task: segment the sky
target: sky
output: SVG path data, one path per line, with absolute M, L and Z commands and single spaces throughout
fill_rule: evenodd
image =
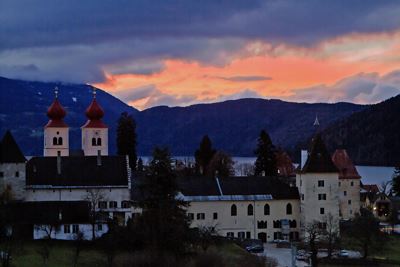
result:
M 303 0 L 242 0 L 200 0 L 123 0 L 40 0 L 0 0 L 0 76 L 28 80 L 88 83 L 103 89 L 140 110 L 160 105 L 183 106 L 250 97 L 273 98 L 301 102 L 351 102 L 363 104 L 376 103 L 400 93 L 400 1 L 350 0 Z

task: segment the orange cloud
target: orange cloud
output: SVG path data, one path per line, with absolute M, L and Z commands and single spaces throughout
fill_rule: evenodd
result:
M 117 95 L 129 91 L 133 92 L 138 89 L 150 85 L 158 90 L 152 90 L 148 96 L 135 99 L 124 99 L 132 105 L 140 109 L 146 108 L 150 105 L 163 103 L 151 101 L 151 98 L 159 95 L 172 96 L 182 101 L 181 105 L 186 105 L 198 102 L 208 102 L 217 100 L 224 96 L 237 94 L 246 89 L 253 91 L 264 97 L 280 98 L 295 95 L 297 90 L 323 84 L 329 86 L 344 78 L 363 72 L 382 75 L 400 68 L 400 31 L 388 34 L 353 34 L 322 42 L 316 46 L 308 48 L 283 45 L 274 46 L 266 42 L 260 41 L 249 42 L 228 64 L 221 66 L 203 65 L 195 61 L 186 61 L 182 59 L 168 59 L 163 62 L 165 67 L 159 72 L 147 75 L 139 74 L 121 74 L 113 75 L 111 70 L 105 70 L 107 81 L 94 85 Z M 160 102 L 164 98 L 159 98 Z

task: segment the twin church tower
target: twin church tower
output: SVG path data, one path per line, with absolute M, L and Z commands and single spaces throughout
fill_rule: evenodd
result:
M 58 99 L 58 89 L 55 87 L 55 99 L 48 109 L 47 114 L 50 120 L 44 128 L 44 156 L 69 156 L 69 126 L 64 121 L 66 114 L 65 110 Z M 93 99 L 86 111 L 87 122 L 81 127 L 82 139 L 82 149 L 85 156 L 108 155 L 108 127 L 102 120 L 104 112 L 100 105 L 97 103 L 95 90 L 93 87 Z

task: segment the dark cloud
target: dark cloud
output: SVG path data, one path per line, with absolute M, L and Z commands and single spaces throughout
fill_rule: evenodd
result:
M 179 1 L 169 0 L 104 1 L 92 0 L 55 0 L 27 1 L 2 0 L 0 6 L 0 75 L 19 78 L 45 80 L 60 80 L 72 82 L 100 82 L 104 80 L 104 71 L 116 74 L 127 73 L 150 74 L 160 71 L 163 67 L 160 62 L 165 59 L 174 58 L 199 61 L 203 63 L 219 65 L 226 63 L 235 52 L 248 40 L 262 39 L 272 43 L 289 43 L 299 45 L 311 45 L 324 39 L 355 32 L 363 33 L 389 31 L 400 28 L 400 3 L 396 1 L 328 1 L 312 0 L 306 1 L 290 0 L 224 0 L 220 1 L 206 0 Z M 36 70 L 12 68 L 8 66 L 37 66 Z M 147 66 L 143 62 L 150 62 Z
M 272 80 L 272 78 L 267 76 L 232 76 L 230 77 L 214 77 L 216 78 L 225 80 L 235 82 L 244 82 L 255 81 L 259 81 Z

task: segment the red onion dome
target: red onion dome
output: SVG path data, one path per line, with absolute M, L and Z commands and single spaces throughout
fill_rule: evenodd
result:
M 107 128 L 107 125 L 103 123 L 101 119 L 102 119 L 104 115 L 104 111 L 98 103 L 97 102 L 95 97 L 92 102 L 89 106 L 86 111 L 86 115 L 88 119 L 88 121 L 81 127 L 86 128 Z
M 45 127 L 68 127 L 63 120 L 63 119 L 66 115 L 66 111 L 65 110 L 60 103 L 57 98 L 56 98 L 48 109 L 47 114 L 47 116 L 51 119 Z
M 56 98 L 48 109 L 47 114 L 47 116 L 52 120 L 61 120 L 66 116 L 66 112 L 65 110 L 57 99 Z
M 95 98 L 94 98 L 92 102 L 88 108 L 87 108 L 86 112 L 86 116 L 87 116 L 89 120 L 99 120 L 104 116 L 104 112 L 100 105 L 97 102 Z

